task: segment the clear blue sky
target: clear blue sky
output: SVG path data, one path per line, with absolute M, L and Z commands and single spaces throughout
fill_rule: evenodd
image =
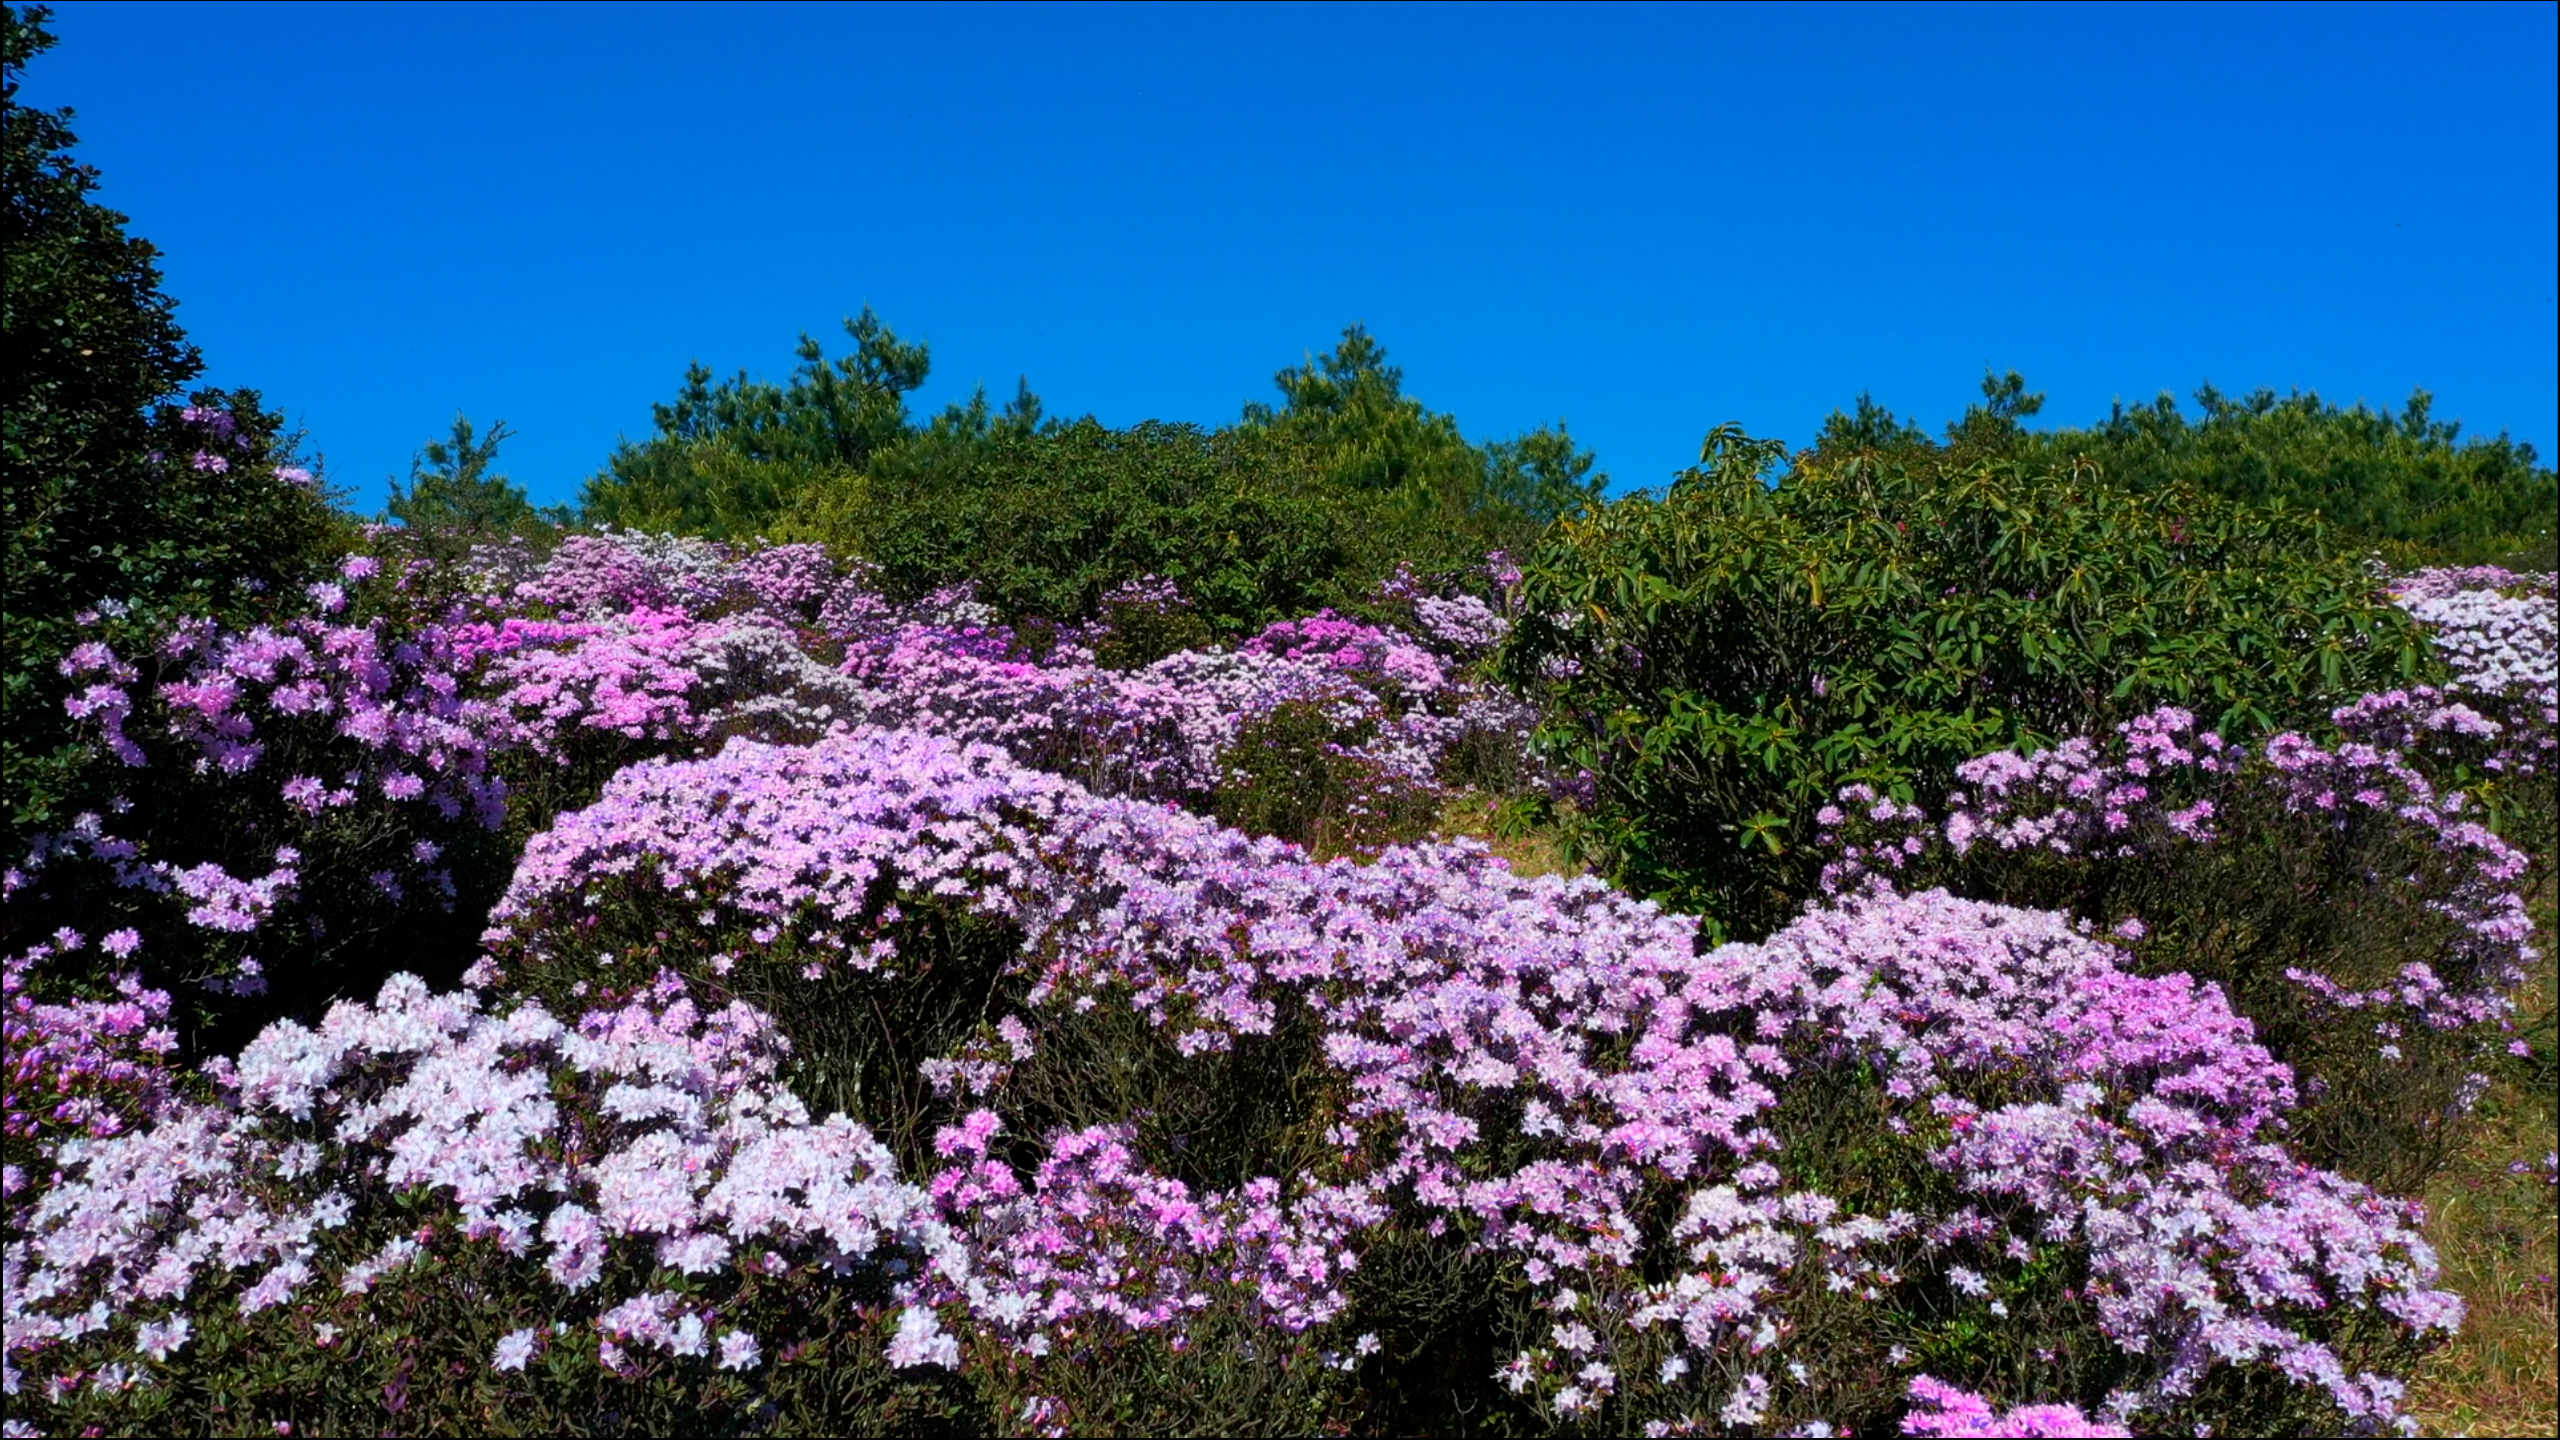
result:
M 800 331 L 827 334 L 865 304 L 934 353 L 928 406 L 1028 376 L 1054 413 L 1222 422 L 1352 320 L 1369 324 L 1418 395 L 1481 440 L 1565 417 L 1622 487 L 1663 481 L 1722 419 L 1801 443 L 1861 390 L 1935 428 L 1962 410 L 1987 366 L 2020 369 L 2073 424 L 2164 390 L 2294 388 L 2395 406 L 2424 384 L 2444 415 L 2554 451 L 2556 211 L 2555 5 L 2210 7 L 1208 8 L 159 5 L 71 0 L 23 98 L 77 108 L 82 157 L 104 170 L 103 196 L 166 252 L 166 284 L 216 383 L 254 386 L 302 425 L 362 507 L 457 410 L 518 429 L 503 465 L 539 499 L 566 499 L 696 360 L 778 376 Z

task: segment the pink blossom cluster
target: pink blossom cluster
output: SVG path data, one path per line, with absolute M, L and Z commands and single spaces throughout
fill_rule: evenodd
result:
M 1357 676 L 1372 683 L 1384 683 L 1428 693 L 1444 686 L 1449 678 L 1439 659 L 1421 647 L 1377 627 L 1343 617 L 1328 609 L 1310 617 L 1273 623 L 1244 643 L 1243 652 L 1312 662 L 1336 672 Z
M 2554 593 L 2556 575 L 2550 572 L 2518 572 L 2490 565 L 2463 567 L 2437 567 L 2421 569 L 2388 581 L 2388 591 L 2404 604 L 2414 600 L 2445 599 L 2466 591 Z
M 60 953 L 79 952 L 93 943 L 77 932 L 66 930 L 20 954 L 9 956 L 0 972 L 0 1038 L 6 1038 L 5 1095 L 0 1095 L 0 1134 L 13 1142 L 77 1135 L 114 1136 L 164 1107 L 171 1094 L 167 1058 L 177 1041 L 166 1023 L 170 1002 L 167 992 L 147 987 L 131 970 L 115 976 L 116 999 L 45 1003 L 27 992 L 28 973 Z M 140 938 L 128 928 L 97 939 L 96 949 L 120 962 L 140 948 Z M 25 1183 L 14 1144 L 0 1196 L 15 1196 Z
M 1276 625 L 1233 651 L 1182 651 L 1132 673 L 1098 667 L 1087 635 L 1071 627 L 1037 657 L 963 584 L 903 605 L 885 598 L 864 566 L 838 572 L 816 546 L 775 546 L 739 554 L 706 541 L 615 533 L 572 537 L 510 590 L 511 601 L 604 627 L 496 661 L 486 682 L 520 717 L 537 749 L 585 726 L 656 742 L 730 734 L 809 739 L 837 722 L 908 726 L 1002 746 L 1021 760 L 1114 792 L 1197 800 L 1221 782 L 1220 756 L 1249 720 L 1292 702 L 1312 701 L 1371 738 L 1346 744 L 1404 786 L 1430 787 L 1451 747 L 1476 741 L 1522 750 L 1535 717 L 1521 702 L 1456 672 L 1484 624 L 1462 601 L 1421 597 L 1449 610 L 1454 647 L 1441 650 L 1331 613 Z M 1152 576 L 1105 597 L 1110 605 L 1179 606 L 1179 590 Z M 813 674 L 803 627 L 811 621 L 842 654 L 843 684 Z
M 476 984 L 538 970 L 596 908 L 657 889 L 678 914 L 701 913 L 705 949 L 792 933 L 823 960 L 892 984 L 901 964 L 881 892 L 943 899 L 1019 928 L 1026 999 L 1002 1055 L 953 1056 L 940 1079 L 975 1098 L 938 1143 L 953 1164 L 930 1182 L 946 1223 L 972 1248 L 974 1283 L 941 1294 L 993 1337 L 1035 1355 L 1059 1316 L 1161 1327 L 1221 1290 L 1244 1286 L 1278 1325 L 1318 1326 L 1342 1313 L 1344 1275 L 1385 1226 L 1456 1235 L 1514 1265 L 1548 1307 L 1577 1315 L 1515 1361 L 1514 1379 L 1570 1415 L 1675 1359 L 1681 1382 L 1656 1401 L 1819 1415 L 1821 1401 L 1789 1373 L 1789 1306 L 1837 1290 L 1881 1306 L 1918 1270 L 1971 1276 L 1996 1316 L 2003 1273 L 2058 1245 L 2084 1256 L 2103 1331 L 2137 1361 L 2111 1403 L 2119 1420 L 2175 1405 L 2218 1364 L 2268 1365 L 2371 1420 L 2395 1414 L 2395 1382 L 2353 1370 L 2295 1317 L 2360 1311 L 2417 1334 L 2455 1323 L 2409 1208 L 2290 1159 L 2276 1133 L 2293 1085 L 2211 987 L 2135 976 L 2063 917 L 1926 895 L 1855 900 L 1813 913 L 1767 943 L 1700 952 L 1695 924 L 1584 881 L 1522 880 L 1470 845 L 1393 848 L 1371 865 L 1319 864 L 1172 809 L 1095 795 L 995 752 L 911 733 L 859 731 L 795 749 L 736 742 L 714 758 L 633 768 L 530 846 Z M 1118 1131 L 1054 1134 L 1028 1177 L 990 1160 L 1012 1073 L 1049 1028 L 1100 1005 L 1127 1006 L 1187 1054 L 1217 1053 L 1307 1013 L 1344 1095 L 1332 1165 L 1201 1194 L 1141 1165 Z M 1789 1157 L 1771 1115 L 1789 1085 L 1854 1066 L 1874 1069 L 1895 1124 L 1945 1172 L 1958 1200 L 1947 1214 L 1860 1214 L 1786 1180 Z M 1649 1196 L 1686 1196 L 1649 1224 Z
M 1981 1396 L 1923 1375 L 1911 1381 L 1911 1395 L 1925 1407 L 1904 1418 L 1901 1430 L 1905 1435 L 1995 1440 L 1999 1437 L 2126 1437 L 2132 1433 L 2121 1426 L 2089 1420 L 2077 1407 L 2066 1405 L 2026 1405 L 2002 1412 Z
M 80 645 L 62 663 L 63 674 L 84 687 L 67 703 L 72 717 L 97 723 L 103 742 L 129 766 L 149 766 L 153 759 L 128 731 L 140 706 L 151 724 L 151 739 L 168 748 L 165 760 L 197 773 L 290 772 L 270 781 L 290 806 L 312 815 L 354 804 L 360 794 L 396 803 L 420 803 L 449 818 L 469 813 L 492 825 L 503 811 L 504 787 L 487 770 L 495 714 L 486 702 L 466 693 L 466 677 L 478 653 L 491 647 L 485 626 L 434 622 L 397 634 L 385 618 L 343 625 L 315 615 L 235 633 L 203 620 L 180 621 L 149 658 L 157 673 L 146 687 L 137 666 L 96 641 Z M 357 757 L 355 769 L 318 775 L 270 762 L 311 760 L 315 736 Z M 305 743 L 291 754 L 275 754 L 279 731 Z
M 2337 713 L 2342 727 L 2401 745 L 2348 740 L 2328 747 L 2289 731 L 2253 748 L 2229 744 L 2182 709 L 2169 706 L 2122 724 L 2106 746 L 2079 736 L 2032 754 L 2003 750 L 1964 763 L 1940 821 L 1922 807 L 1851 786 L 1817 816 L 1836 855 L 1824 869 L 1825 891 L 1839 894 L 1882 882 L 1939 848 L 1959 856 L 1979 846 L 2060 856 L 2123 859 L 2222 840 L 2225 814 L 2263 794 L 2315 831 L 2342 831 L 2358 824 L 2392 827 L 2440 860 L 2448 877 L 2424 897 L 2429 908 L 2458 922 L 2458 936 L 2448 953 L 2409 965 L 2390 985 L 2352 991 L 2327 976 L 2296 969 L 2289 977 L 2336 1008 L 2385 1012 L 2391 1021 L 2444 1031 L 2502 1026 L 2514 1009 L 2512 994 L 2538 956 L 2519 883 L 2530 858 L 2476 820 L 2464 794 L 2440 791 L 2412 760 L 2413 748 L 2497 734 L 2492 722 L 2432 691 L 2369 696 Z
M 812 735 L 865 714 L 863 691 L 808 655 L 792 631 L 765 613 L 747 610 L 705 620 L 683 610 L 643 607 L 572 622 L 527 622 L 512 617 L 489 630 L 488 662 L 475 687 L 512 722 L 490 728 L 496 742 L 556 756 L 586 737 L 652 742 L 660 750 L 719 732 L 786 736 Z
M 1409 566 L 1401 562 L 1379 588 L 1379 600 L 1411 615 L 1411 629 L 1437 654 L 1471 660 L 1488 655 L 1510 632 L 1510 618 L 1503 608 L 1477 594 L 1444 586 L 1432 586 L 1416 576 Z M 1482 573 L 1506 603 L 1519 582 L 1519 572 L 1500 551 L 1488 554 Z

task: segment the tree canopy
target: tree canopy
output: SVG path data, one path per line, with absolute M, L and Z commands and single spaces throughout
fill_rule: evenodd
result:
M 2206 383 L 2193 394 L 2193 416 L 2166 392 L 2147 405 L 2116 404 L 2107 418 L 2091 426 L 2030 430 L 2025 422 L 2041 413 L 2044 399 L 2015 371 L 1984 377 L 1983 400 L 1946 428 L 1941 442 L 1861 393 L 1851 410 L 1832 412 L 1817 439 L 1816 452 L 1828 457 L 1863 452 L 1894 455 L 1907 464 L 1999 457 L 2041 464 L 2090 463 L 2109 481 L 2143 491 L 2184 483 L 2226 499 L 2283 506 L 2320 517 L 2343 541 L 2369 546 L 2394 564 L 2507 562 L 2545 570 L 2555 563 L 2553 517 L 2560 508 L 2560 486 L 2532 448 L 2505 435 L 2464 437 L 2460 425 L 2435 419 L 2431 394 L 2417 389 L 2402 409 L 2336 406 L 2312 392 L 2227 394 Z

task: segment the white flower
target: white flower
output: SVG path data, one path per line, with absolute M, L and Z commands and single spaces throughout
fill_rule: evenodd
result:
M 534 1353 L 537 1331 L 528 1327 L 515 1330 L 501 1338 L 496 1345 L 492 1365 L 493 1370 L 502 1372 L 523 1370 Z

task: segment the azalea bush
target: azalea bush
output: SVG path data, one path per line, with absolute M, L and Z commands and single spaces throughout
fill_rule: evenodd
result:
M 1928 807 L 1852 785 L 1817 815 L 1830 846 L 1825 889 L 1946 884 L 1980 898 L 2058 908 L 2100 925 L 2128 925 L 2146 969 L 2213 978 L 2254 1021 L 2261 1038 L 2309 1084 L 2314 1104 L 2295 1122 L 2296 1143 L 2325 1162 L 2404 1192 L 2416 1191 L 2443 1160 L 2501 1051 L 2518 1046 L 2512 996 L 2538 959 L 2525 900 L 2530 857 L 2519 843 L 2548 837 L 2554 753 L 2555 605 L 2549 589 L 2500 572 L 2429 572 L 2408 578 L 2396 592 L 2437 635 L 2453 674 L 2448 685 L 2371 693 L 2329 714 L 2326 743 L 2294 731 L 2239 745 L 2175 706 L 2132 719 L 2105 737 L 2075 737 L 2033 753 L 1999 751 L 1960 764 L 1953 788 Z
M 572 1089 L 507 1061 L 511 1045 L 564 1046 L 550 993 L 594 1008 L 577 1033 L 681 1034 L 698 1090 L 752 1079 L 680 1009 L 631 1015 L 616 980 L 661 1006 L 716 1005 L 722 1034 L 756 1034 L 762 1012 L 721 996 L 728 983 L 780 986 L 771 954 L 785 929 L 802 938 L 800 980 L 901 989 L 955 952 L 905 944 L 892 908 L 939 895 L 1022 938 L 978 951 L 986 997 L 915 1085 L 854 1090 L 868 1130 L 899 1136 L 827 1189 L 913 1174 L 864 1232 L 893 1234 L 922 1192 L 956 1257 L 911 1259 L 888 1293 L 913 1339 L 892 1360 L 1016 1376 L 1031 1414 L 1078 1425 L 1076 1377 L 1181 1338 L 1195 1313 L 1240 1329 L 1361 1401 L 1361 1371 L 1427 1367 L 1451 1333 L 1517 1337 L 1499 1368 L 1406 1400 L 1466 1410 L 1506 1394 L 1521 1415 L 1611 1427 L 1890 1419 L 1923 1376 L 1999 1404 L 2068 1405 L 2134 1424 L 2202 1414 L 2387 1419 L 2395 1360 L 2453 1321 L 2404 1206 L 2291 1161 L 2270 1131 L 2294 1101 L 2290 1082 L 2209 988 L 2126 975 L 2111 949 L 2054 917 L 1925 895 L 1815 914 L 1767 945 L 1701 952 L 1694 924 L 1585 882 L 1519 881 L 1479 850 L 1422 847 L 1332 866 L 1157 805 L 1093 795 L 986 749 L 897 732 L 858 732 L 801 749 L 735 741 L 715 758 L 638 767 L 530 847 L 470 996 L 432 997 L 411 981 L 310 1031 L 282 1026 L 216 1074 L 212 1119 L 174 1111 L 150 1131 L 72 1150 L 26 1214 L 15 1362 L 30 1379 L 79 1371 L 98 1395 L 100 1351 L 170 1317 L 92 1308 L 156 1253 L 166 1214 L 222 1212 L 176 1189 L 133 1195 L 128 1150 L 322 1110 L 368 1048 L 417 1047 L 436 1074 L 346 1113 L 393 1148 L 380 1176 L 458 1207 L 461 1254 L 525 1247 L 524 1269 L 573 1284 L 615 1236 L 647 1237 L 653 1262 L 548 1341 L 627 1361 L 637 1336 L 679 1360 L 720 1338 L 671 1273 L 728 1262 L 753 1235 L 729 1219 L 739 1099 L 684 1104 L 662 1071 L 595 1088 L 647 1165 L 551 1135 Z M 1214 1109 L 1164 1127 L 1150 1106 L 1070 1129 L 1073 1108 L 1167 1081 L 1087 1075 L 1104 1052 L 1078 1033 L 1103 1011 L 1134 1017 L 1163 1042 L 1118 1052 L 1119 1066 L 1215 1074 L 1242 1050 L 1293 1073 L 1293 1103 L 1224 1145 Z M 261 1314 L 325 1273 L 301 1232 L 336 1207 L 239 1201 L 257 1220 L 230 1309 Z M 1483 1268 L 1495 1282 L 1418 1334 L 1358 1279 L 1368 1248 Z M 147 1254 L 122 1260 L 68 1240 L 139 1204 Z M 554 1180 L 516 1156 L 595 1155 L 591 1180 Z M 1833 1170 L 1843 1114 L 1877 1164 Z M 248 1184 L 257 1166 L 206 1161 L 204 1184 Z M 395 1234 L 345 1263 L 410 1262 Z M 325 1149 L 314 1160 L 303 1184 L 339 1184 Z M 2007 1332 L 1992 1323 L 2022 1309 L 2046 1322 Z M 775 1096 L 761 1125 L 803 1123 Z M 1229 1362 L 1220 1386 L 1271 1377 Z
M 1880 792 L 1832 820 L 1830 892 L 1751 945 L 1591 878 L 1521 878 L 1478 844 L 1422 838 L 1451 786 L 1560 787 L 1526 746 L 1536 713 L 1484 675 L 1523 610 L 1508 575 L 1394 576 L 1354 614 L 1321 610 L 1213 647 L 1160 650 L 1186 603 L 1161 581 L 1128 588 L 1096 617 L 1007 621 L 963 585 L 904 600 L 826 551 L 604 534 L 421 566 L 383 538 L 265 630 L 190 621 L 147 649 L 101 639 L 75 657 L 77 720 L 135 781 L 126 797 L 45 836 L 8 875 L 7 1391 L 20 1430 L 1198 1431 L 1497 1430 L 2047 1433 L 2392 1429 L 2408 1367 L 2460 1321 L 2408 1204 L 2341 1137 L 2423 1091 L 2496 1032 L 2521 940 L 2502 929 L 2518 860 L 2451 775 L 2522 775 L 2534 742 L 2452 697 L 2385 691 L 2354 706 L 2355 745 L 2206 743 L 2192 719 L 1970 767 L 1972 843 Z M 2094 882 L 2052 838 L 2112 835 L 2111 804 L 2156 855 L 2225 854 L 2187 790 L 2248 813 L 2253 852 L 2368 855 L 2355 923 L 2399 948 L 2297 945 L 2277 982 L 2260 952 L 2193 941 L 2191 896 Z M 2355 1044 L 2315 1044 L 2313 1016 L 2354 1013 L 2410 1028 L 2403 1073 Z M 1994 849 L 2043 887 L 1995 895 L 1966 864 Z M 308 883 L 379 860 L 391 884 Z M 489 846 L 507 863 L 483 879 L 450 858 Z M 2158 772 L 2158 797 L 2122 795 L 2137 762 Z

